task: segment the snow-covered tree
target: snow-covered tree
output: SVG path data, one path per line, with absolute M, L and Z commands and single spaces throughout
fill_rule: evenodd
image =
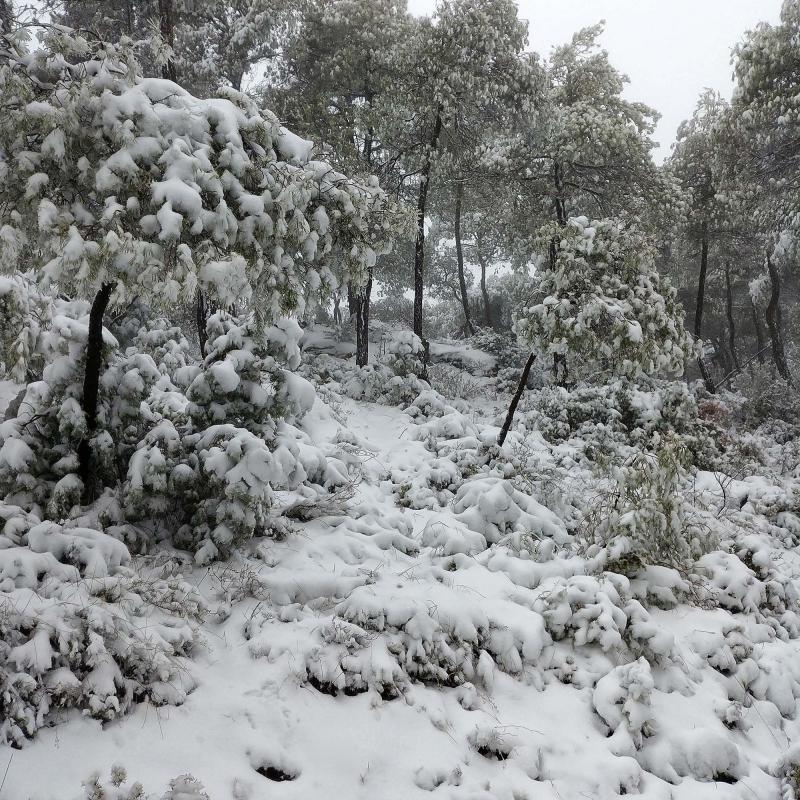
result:
M 535 277 L 534 303 L 518 312 L 514 327 L 520 339 L 552 356 L 558 369 L 557 379 L 563 383 L 568 377 L 597 379 L 602 376 L 619 376 L 634 379 L 664 375 L 680 375 L 693 347 L 683 324 L 683 312 L 677 302 L 674 289 L 660 277 L 654 263 L 654 254 L 646 236 L 631 226 L 612 220 L 589 221 L 586 217 L 569 218 L 564 228 L 555 223 L 540 230 L 541 249 L 545 252 L 555 249 L 551 256 L 543 259 Z
M 252 307 L 256 328 L 263 329 L 282 315 L 297 312 L 337 284 L 330 263 L 335 256 L 350 275 L 364 276 L 391 237 L 392 214 L 386 214 L 386 199 L 375 180 L 356 184 L 324 162 L 308 160 L 312 144 L 293 135 L 246 96 L 231 90 L 212 100 L 199 100 L 169 80 L 142 78 L 129 50 L 95 43 L 62 29 L 47 33 L 40 48 L 29 53 L 13 48 L 0 67 L 0 251 L 3 272 L 33 269 L 40 287 L 92 301 L 83 365 L 84 377 L 80 408 L 86 432 L 79 446 L 80 472 L 85 481 L 91 471 L 91 439 L 97 427 L 97 400 L 103 353 L 102 325 L 106 308 L 142 296 L 165 306 L 194 297 L 199 288 L 221 307 L 244 302 Z
M 295 33 L 287 42 L 281 62 L 281 86 L 267 86 L 266 95 L 294 129 L 317 140 L 322 151 L 336 167 L 349 174 L 375 174 L 388 191 L 401 192 L 404 179 L 402 142 L 388 134 L 386 120 L 394 111 L 400 87 L 405 79 L 401 57 L 402 45 L 413 32 L 413 21 L 401 0 L 315 0 L 304 5 Z M 356 363 L 362 367 L 369 361 L 369 315 L 374 272 L 383 269 L 381 263 L 369 269 L 365 280 L 347 281 L 348 309 L 356 327 Z
M 728 160 L 729 189 L 737 195 L 749 218 L 756 223 L 762 238 L 762 256 L 771 285 L 770 301 L 767 307 L 767 326 L 769 330 L 774 364 L 783 379 L 791 384 L 792 380 L 784 347 L 784 336 L 781 309 L 781 290 L 792 267 L 796 264 L 800 234 L 800 136 L 800 61 L 797 56 L 800 45 L 800 1 L 784 0 L 778 25 L 762 23 L 746 36 L 733 53 L 736 84 L 726 133 L 731 139 L 731 156 Z
M 534 61 L 523 54 L 527 41 L 526 24 L 519 19 L 517 6 L 508 0 L 448 0 L 439 4 L 434 19 L 420 19 L 414 36 L 409 39 L 404 57 L 408 77 L 403 87 L 404 101 L 398 105 L 397 136 L 403 136 L 410 144 L 406 151 L 415 155 L 406 170 L 418 173 L 417 196 L 417 227 L 414 262 L 414 332 L 423 339 L 425 224 L 429 190 L 437 161 L 444 152 L 457 153 L 465 138 L 472 138 L 474 125 L 484 125 L 510 105 L 525 109 L 529 104 Z
M 682 215 L 682 242 L 699 255 L 699 267 L 697 273 L 695 310 L 693 331 L 697 341 L 702 341 L 704 311 L 709 264 L 709 252 L 712 244 L 717 244 L 724 234 L 724 229 L 730 222 L 730 209 L 721 192 L 721 169 L 718 131 L 729 108 L 717 92 L 706 90 L 699 100 L 693 116 L 679 127 L 673 154 L 669 162 L 669 170 L 679 181 L 687 197 L 686 213 Z M 702 356 L 698 363 L 707 389 L 713 393 L 714 387 L 706 361 Z

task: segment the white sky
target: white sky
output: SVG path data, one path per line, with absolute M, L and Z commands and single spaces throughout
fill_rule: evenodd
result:
M 659 161 L 668 156 L 678 125 L 691 115 L 700 92 L 707 87 L 716 89 L 729 98 L 732 87 L 730 51 L 742 34 L 762 20 L 775 23 L 778 19 L 782 0 L 519 0 L 520 15 L 529 21 L 530 48 L 547 57 L 553 46 L 567 42 L 575 31 L 604 19 L 607 23 L 602 43 L 609 52 L 613 64 L 630 77 L 631 82 L 626 92 L 628 98 L 646 103 L 662 114 L 655 138 L 660 145 L 656 155 Z M 436 0 L 408 0 L 410 12 L 417 14 L 432 14 Z

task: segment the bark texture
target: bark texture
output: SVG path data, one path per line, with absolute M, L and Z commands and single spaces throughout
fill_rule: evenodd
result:
M 89 441 L 97 427 L 99 380 L 102 366 L 103 330 L 103 319 L 114 287 L 114 283 L 104 283 L 101 287 L 94 299 L 90 312 L 83 390 L 82 406 L 87 426 L 87 435 L 78 445 L 79 473 L 84 485 L 85 500 L 92 500 L 96 478 L 93 469 L 91 448 Z
M 523 370 L 520 380 L 512 400 L 498 439 L 498 445 L 503 445 L 512 424 L 517 407 L 526 387 L 530 371 L 535 360 L 535 356 L 532 352 L 528 358 Z
M 708 223 L 704 220 L 702 224 L 701 235 L 700 273 L 699 272 L 694 325 L 694 334 L 696 339 L 702 342 L 702 324 L 705 301 L 705 292 L 708 264 L 709 243 L 708 238 Z M 703 352 L 697 362 L 707 390 L 712 394 L 716 391 L 708 369 Z
M 454 229 L 460 296 L 462 306 L 465 320 L 465 330 L 467 336 L 473 336 L 475 332 L 470 316 L 469 301 L 467 290 L 464 266 L 463 252 L 461 232 L 461 221 L 463 194 L 463 183 L 459 181 L 456 188 L 456 192 L 454 218 Z
M 766 319 L 771 341 L 772 357 L 779 374 L 791 385 L 793 384 L 786 359 L 782 334 L 780 299 L 781 283 L 780 275 L 771 258 L 768 254 L 766 262 L 771 285 L 771 296 L 766 311 Z
M 425 343 L 423 332 L 424 263 L 425 241 L 425 216 L 432 163 L 432 158 L 437 148 L 442 128 L 441 114 L 437 113 L 426 158 L 421 172 L 417 206 L 417 229 L 415 245 L 414 274 L 414 296 L 413 331 Z

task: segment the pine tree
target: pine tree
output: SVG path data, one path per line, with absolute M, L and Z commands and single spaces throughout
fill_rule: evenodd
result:
M 329 262 L 334 257 L 348 264 L 352 273 L 365 272 L 389 241 L 393 215 L 377 212 L 386 210 L 385 196 L 374 181 L 358 185 L 323 162 L 307 160 L 312 146 L 280 126 L 276 118 L 233 90 L 212 101 L 200 101 L 175 84 L 140 77 L 134 57 L 124 48 L 94 43 L 61 29 L 46 35 L 41 48 L 30 54 L 17 52 L 0 66 L 0 154 L 0 262 L 5 272 L 33 269 L 41 287 L 55 286 L 66 295 L 91 299 L 81 404 L 87 430 L 79 445 L 80 475 L 86 486 L 92 474 L 91 441 L 97 428 L 98 393 L 103 357 L 103 322 L 106 309 L 141 295 L 163 306 L 192 299 L 199 288 L 220 306 L 250 302 L 257 328 L 263 329 L 281 315 L 301 310 L 336 284 Z
M 595 381 L 612 376 L 640 380 L 661 375 L 681 375 L 694 346 L 683 327 L 683 313 L 676 300 L 675 291 L 656 269 L 654 252 L 646 236 L 633 227 L 613 220 L 590 221 L 584 217 L 569 219 L 564 227 L 552 222 L 540 231 L 540 250 L 551 255 L 542 259 L 535 278 L 534 302 L 517 313 L 515 328 L 520 340 L 558 358 L 560 367 L 559 382 L 584 378 Z

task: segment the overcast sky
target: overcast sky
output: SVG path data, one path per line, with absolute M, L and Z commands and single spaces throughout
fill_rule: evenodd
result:
M 655 138 L 661 144 L 656 156 L 660 160 L 668 155 L 679 123 L 691 115 L 700 92 L 707 87 L 717 89 L 729 98 L 732 87 L 730 52 L 743 33 L 761 21 L 778 22 L 781 0 L 519 0 L 520 15 L 528 20 L 531 48 L 546 57 L 553 46 L 568 41 L 576 30 L 604 19 L 607 23 L 602 42 L 611 55 L 612 63 L 629 76 L 631 81 L 626 94 L 632 99 L 645 102 L 662 114 Z M 435 0 L 408 0 L 410 10 L 416 14 L 431 14 L 435 7 Z

